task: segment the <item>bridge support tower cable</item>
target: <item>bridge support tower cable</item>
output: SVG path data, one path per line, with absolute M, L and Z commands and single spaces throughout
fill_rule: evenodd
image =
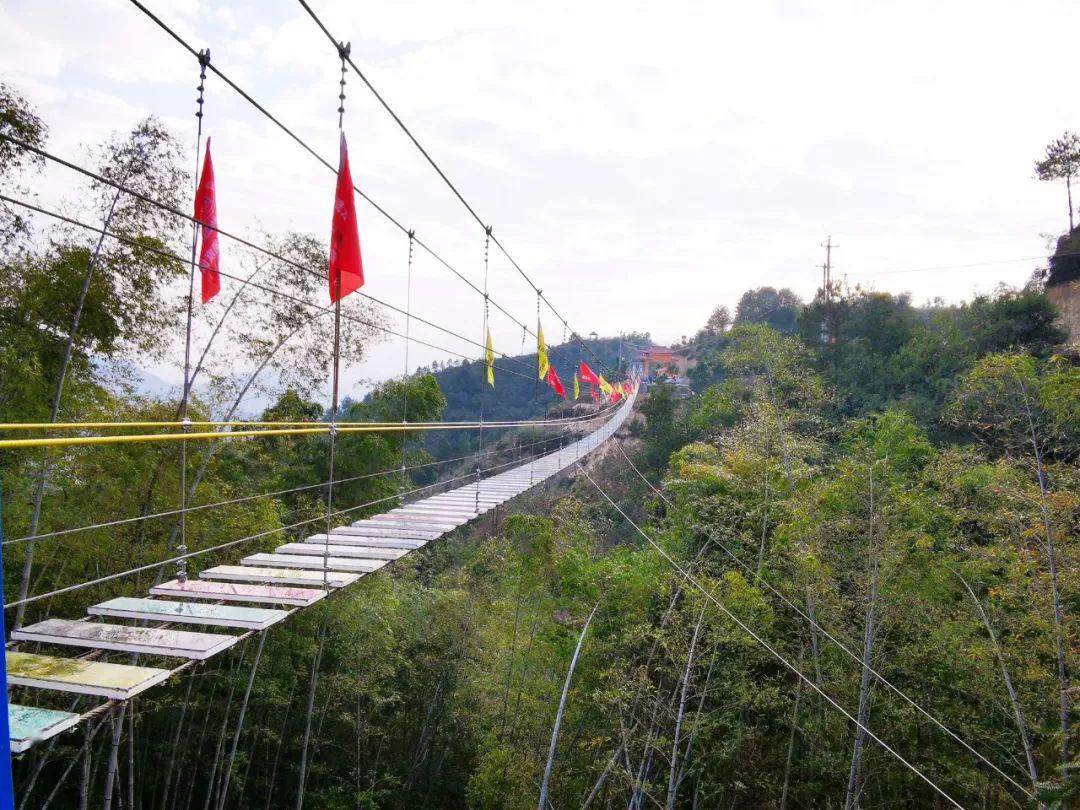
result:
M 409 340 L 411 320 L 411 279 L 414 251 L 415 230 L 409 229 L 408 234 L 408 247 L 406 291 L 405 325 L 403 391 L 401 469 L 400 491 L 404 493 L 406 489 L 406 475 L 408 434 L 405 428 L 407 424 L 409 383 L 410 379 L 409 366 Z
M 483 445 L 484 417 L 484 407 L 486 391 L 488 363 L 487 349 L 489 334 L 489 302 L 488 285 L 490 245 L 492 233 L 492 226 L 485 226 L 484 261 L 483 310 L 482 320 L 483 326 L 482 343 L 484 347 L 484 359 L 483 366 L 485 376 L 481 384 L 481 389 L 479 411 L 480 416 L 479 425 L 476 463 L 475 468 L 476 487 L 475 500 L 475 510 L 479 513 L 480 505 L 480 487 L 481 469 L 480 462 Z
M 187 303 L 182 396 L 180 406 L 180 418 L 185 434 L 190 428 L 190 420 L 188 416 L 191 382 L 191 355 L 194 283 L 197 260 L 197 248 L 200 226 L 194 219 L 192 225 L 191 258 Z M 186 534 L 187 490 L 187 439 L 180 442 L 180 468 L 179 472 L 180 506 L 180 540 L 177 550 L 181 558 L 177 565 L 176 579 L 180 582 L 186 582 L 188 576 L 186 554 L 188 550 Z M 194 184 L 195 194 L 198 195 L 205 83 L 207 68 L 210 63 L 210 52 L 207 48 L 199 51 L 197 56 L 200 68 L 196 114 L 196 139 Z

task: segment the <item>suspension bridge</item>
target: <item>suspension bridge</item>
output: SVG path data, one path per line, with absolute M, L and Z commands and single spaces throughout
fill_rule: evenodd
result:
M 341 70 L 337 127 L 343 131 L 347 69 L 359 75 L 483 230 L 483 283 L 474 282 L 351 181 L 343 133 L 341 161 L 329 162 L 210 60 L 209 49 L 197 50 L 141 2 L 131 4 L 196 59 L 199 71 L 194 214 L 133 186 L 134 162 L 116 176 L 97 171 L 2 131 L 0 137 L 9 146 L 111 190 L 114 208 L 122 197 L 191 224 L 191 255 L 164 243 L 144 240 L 113 226 L 111 211 L 99 225 L 23 198 L 0 194 L 3 203 L 87 233 L 96 243 L 87 268 L 88 284 L 105 241 L 137 249 L 189 268 L 181 398 L 176 422 L 63 422 L 59 417 L 67 367 L 82 308 L 79 300 L 48 422 L 3 424 L 2 449 L 68 452 L 77 447 L 136 442 L 179 444 L 180 482 L 177 509 L 44 532 L 37 529 L 47 464 L 42 462 L 33 519 L 27 536 L 3 540 L 3 545 L 23 544 L 23 587 L 3 607 L 17 611 L 5 658 L 7 684 L 15 696 L 6 715 L 11 753 L 20 754 L 96 717 L 119 716 L 129 700 L 258 634 L 260 656 L 266 632 L 278 623 L 463 526 L 580 462 L 618 429 L 633 406 L 636 387 L 619 385 L 618 393 L 602 376 L 605 366 L 500 241 L 358 69 L 346 44 L 333 42 Z M 209 72 L 338 178 L 329 272 L 218 225 L 209 138 L 203 139 L 205 89 Z M 287 340 L 308 323 L 332 313 L 334 330 L 329 422 L 236 421 L 235 405 L 221 422 L 189 420 L 189 404 L 207 352 L 240 295 L 250 289 L 299 307 L 308 314 Z M 555 370 L 555 362 L 570 363 L 566 345 L 577 344 L 576 360 L 594 388 L 592 412 L 567 418 L 502 421 L 485 417 L 482 388 L 477 421 L 424 423 L 409 420 L 409 348 L 417 345 L 460 360 L 482 359 L 489 387 L 497 374 L 528 378 L 552 387 L 565 400 L 568 395 Z M 329 480 L 210 504 L 191 504 L 197 480 L 188 482 L 188 444 L 286 436 L 329 438 Z M 94 529 L 111 529 L 162 516 L 177 518 L 179 533 L 175 556 L 38 593 L 27 592 L 35 543 Z M 400 422 L 338 423 L 342 323 L 404 341 L 402 414 Z M 414 433 L 446 430 L 477 431 L 476 453 L 409 466 L 403 437 L 400 467 L 349 478 L 334 476 L 337 437 L 354 433 Z M 189 514 L 303 491 L 326 495 L 326 515 L 189 551 L 186 528 Z M 408 273 L 403 307 L 364 291 L 353 195 L 408 238 Z M 418 314 L 412 307 L 412 267 L 415 249 L 422 250 L 481 300 L 482 339 L 468 338 L 461 329 Z M 219 239 L 330 285 L 331 307 L 251 274 L 243 278 L 220 264 Z M 98 585 L 117 583 L 142 572 L 153 572 L 158 580 L 141 594 L 119 596 L 88 605 L 83 616 L 51 616 L 23 625 L 25 607 Z M 536 325 L 534 329 L 488 292 L 490 247 L 495 246 L 536 296 Z M 500 450 L 484 449 L 484 431 L 562 428 L 555 451 L 550 436 L 527 446 L 530 457 L 484 466 Z M 201 277 L 203 304 L 230 283 L 236 292 L 196 362 L 192 356 L 197 279 Z M 539 369 L 493 347 L 489 319 L 492 309 L 537 342 Z M 336 487 L 358 479 L 401 475 L 399 493 L 361 504 L 335 504 Z M 250 553 L 229 564 L 214 564 L 189 577 L 188 562 L 285 532 L 295 535 L 270 551 Z M 417 469 L 472 462 L 475 470 L 429 485 L 406 488 L 407 477 Z M 402 323 L 400 329 L 341 305 L 349 292 Z M 545 309 L 562 324 L 564 345 L 547 350 L 540 321 Z M 10 771 L 4 768 L 0 788 L 0 807 L 10 806 Z M 338 214 L 348 208 L 352 234 L 339 232 Z M 440 335 L 438 343 L 411 333 L 418 324 Z M 351 249 L 352 267 L 334 266 Z M 58 696 L 66 694 L 77 702 L 66 711 Z M 251 374 L 240 395 L 254 382 L 266 361 Z M 349 523 L 346 516 L 361 509 L 367 516 Z M 73 711 L 88 700 L 99 699 L 89 710 Z M 145 431 L 139 435 L 109 433 L 117 429 Z M 585 369 L 588 354 L 600 374 Z M 164 576 L 167 566 L 175 566 L 174 579 Z M 303 537 L 320 522 L 323 530 Z M 579 394 L 575 367 L 574 398 Z
M 75 713 L 29 705 L 10 704 L 10 751 L 20 753 L 162 683 L 194 664 L 222 653 L 253 634 L 265 631 L 279 622 L 463 526 L 572 467 L 616 432 L 634 405 L 635 395 L 629 396 L 611 413 L 600 416 L 601 426 L 557 450 L 476 480 L 415 499 L 386 512 L 343 525 L 334 525 L 299 542 L 284 543 L 272 553 L 254 553 L 239 560 L 237 565 L 218 565 L 201 571 L 197 578 L 173 579 L 149 588 L 146 597 L 118 597 L 87 607 L 87 616 L 76 618 L 49 618 L 13 631 L 7 654 L 8 685 L 105 698 L 106 702 L 86 712 Z M 186 661 L 172 669 L 101 661 L 100 657 L 108 652 Z M 22 651 L 21 646 L 30 644 L 88 651 L 80 657 L 64 657 Z M 176 629 L 196 624 L 206 630 Z

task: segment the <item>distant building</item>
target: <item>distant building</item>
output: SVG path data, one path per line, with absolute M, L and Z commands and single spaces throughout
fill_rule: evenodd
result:
M 648 390 L 649 385 L 661 382 L 678 386 L 688 386 L 687 371 L 692 364 L 685 350 L 678 350 L 657 346 L 651 346 L 647 348 L 635 350 L 635 354 L 630 361 L 630 372 L 642 380 L 644 390 Z

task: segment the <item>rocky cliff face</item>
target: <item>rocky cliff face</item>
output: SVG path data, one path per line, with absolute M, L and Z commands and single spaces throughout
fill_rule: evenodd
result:
M 1060 311 L 1060 321 L 1063 327 L 1068 330 L 1069 334 L 1068 342 L 1073 345 L 1080 345 L 1080 281 L 1072 281 L 1052 286 L 1047 285 L 1046 294 L 1049 299 Z
M 1080 226 L 1068 234 L 1063 235 L 1058 241 L 1054 254 L 1050 257 L 1046 288 L 1047 297 L 1057 306 L 1061 314 L 1061 323 L 1069 332 L 1069 344 L 1080 345 Z

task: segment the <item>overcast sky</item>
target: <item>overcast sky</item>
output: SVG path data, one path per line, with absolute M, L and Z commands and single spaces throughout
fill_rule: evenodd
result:
M 718 303 L 731 307 L 751 285 L 788 286 L 808 299 L 819 282 L 825 237 L 833 235 L 835 274 L 878 289 L 955 300 L 1026 280 L 1067 216 L 1063 187 L 1035 181 L 1031 165 L 1049 139 L 1080 124 L 1073 95 L 1078 11 L 1075 2 L 801 2 L 480 2 L 310 0 L 333 33 L 352 42 L 352 56 L 577 331 L 649 330 L 659 342 L 695 332 Z M 0 0 L 0 72 L 32 99 L 51 128 L 50 148 L 66 157 L 151 113 L 161 116 L 185 143 L 194 143 L 195 61 L 126 0 Z M 338 62 L 334 50 L 297 3 L 286 0 L 146 0 L 148 6 L 197 47 L 210 47 L 214 63 L 329 159 L 336 156 Z M 220 225 L 241 232 L 293 228 L 327 236 L 334 177 L 213 76 L 207 82 L 205 130 L 213 136 Z M 477 284 L 482 278 L 483 233 L 355 75 L 349 75 L 346 121 L 354 178 L 373 198 Z M 419 256 L 414 275 L 413 311 L 480 339 L 481 300 L 432 259 Z M 407 239 L 362 202 L 359 211 L 368 288 L 373 295 L 403 304 Z M 491 262 L 491 295 L 524 321 L 535 318 L 535 296 L 506 261 Z M 349 374 L 353 380 L 401 372 L 402 344 L 391 341 Z M 36 181 L 44 203 L 59 201 L 72 177 L 54 170 Z M 522 332 L 496 314 L 492 323 L 496 347 L 515 353 Z M 472 355 L 475 349 L 422 330 L 413 333 Z M 549 340 L 562 338 L 553 316 L 544 313 Z M 411 360 L 425 363 L 437 354 L 414 348 Z

